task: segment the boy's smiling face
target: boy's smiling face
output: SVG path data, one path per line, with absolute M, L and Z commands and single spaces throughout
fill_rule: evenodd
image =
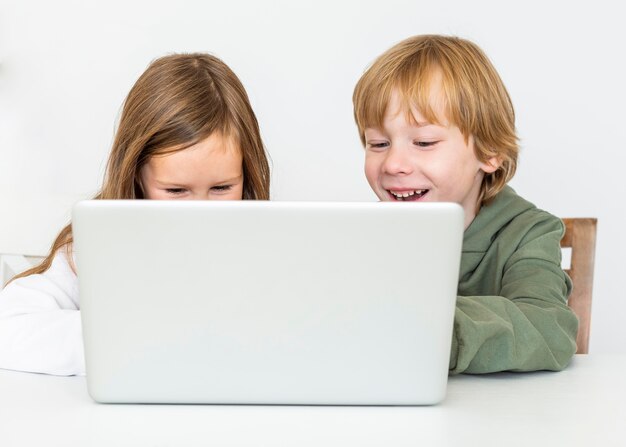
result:
M 409 119 L 402 106 L 398 93 L 394 92 L 388 105 L 382 128 L 366 128 L 364 132 L 366 145 L 365 172 L 368 182 L 378 197 L 383 201 L 454 202 L 461 205 L 465 212 L 465 229 L 469 226 L 476 214 L 481 184 L 485 173 L 494 172 L 498 166 L 495 158 L 482 162 L 477 159 L 474 150 L 473 138 L 470 136 L 467 141 L 458 127 L 447 123 L 442 112 L 437 114 L 441 119 L 441 124 L 429 123 L 418 110 L 412 110 L 414 121 Z M 433 99 L 441 98 L 438 91 L 433 91 Z M 442 108 L 436 106 L 436 101 L 433 108 L 437 112 L 441 112 Z

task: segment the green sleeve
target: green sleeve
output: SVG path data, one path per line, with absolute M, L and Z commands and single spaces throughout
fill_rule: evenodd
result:
M 502 262 L 502 280 L 498 296 L 458 296 L 455 316 L 450 368 L 450 373 L 486 373 L 507 370 L 520 371 L 543 370 L 561 370 L 567 365 L 576 350 L 577 318 L 567 305 L 567 297 L 571 289 L 571 282 L 560 266 L 560 242 L 563 232 L 563 224 L 557 218 L 550 216 L 531 226 L 523 236 L 518 246 L 506 260 L 491 260 L 491 262 Z

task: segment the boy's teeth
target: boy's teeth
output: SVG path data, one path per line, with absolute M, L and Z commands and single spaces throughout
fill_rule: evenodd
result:
M 416 190 L 404 192 L 398 192 L 390 191 L 395 197 L 400 198 L 406 198 L 415 195 L 416 193 L 419 194 L 423 193 L 426 190 L 419 189 L 421 190 Z

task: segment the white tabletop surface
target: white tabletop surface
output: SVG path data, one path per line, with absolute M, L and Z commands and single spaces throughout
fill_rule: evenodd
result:
M 430 407 L 346 407 L 166 405 L 106 405 L 94 403 L 87 393 L 83 377 L 57 377 L 0 370 L 0 446 L 218 446 L 243 445 L 266 446 L 361 446 L 366 445 L 389 446 L 419 445 L 430 446 L 626 446 L 626 389 L 621 378 L 626 366 L 626 356 L 578 355 L 566 370 L 561 372 L 503 373 L 480 376 L 461 375 L 450 377 L 447 397 L 441 405 Z

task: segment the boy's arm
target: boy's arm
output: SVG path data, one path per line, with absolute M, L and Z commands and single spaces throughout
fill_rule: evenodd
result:
M 84 360 L 80 314 L 78 300 L 77 279 L 68 262 L 65 253 L 59 252 L 55 257 L 51 266 L 46 272 L 17 279 L 0 292 L 0 368 L 58 375 L 67 375 L 84 374 Z
M 459 296 L 457 301 L 450 366 L 451 373 L 484 373 L 507 370 L 523 371 L 542 370 L 561 370 L 568 364 L 576 349 L 576 336 L 578 328 L 578 320 L 566 303 L 570 288 L 570 282 L 560 266 L 560 240 L 563 234 L 563 224 L 556 218 L 547 214 L 545 218 L 529 229 L 516 250 L 504 264 L 500 296 Z

